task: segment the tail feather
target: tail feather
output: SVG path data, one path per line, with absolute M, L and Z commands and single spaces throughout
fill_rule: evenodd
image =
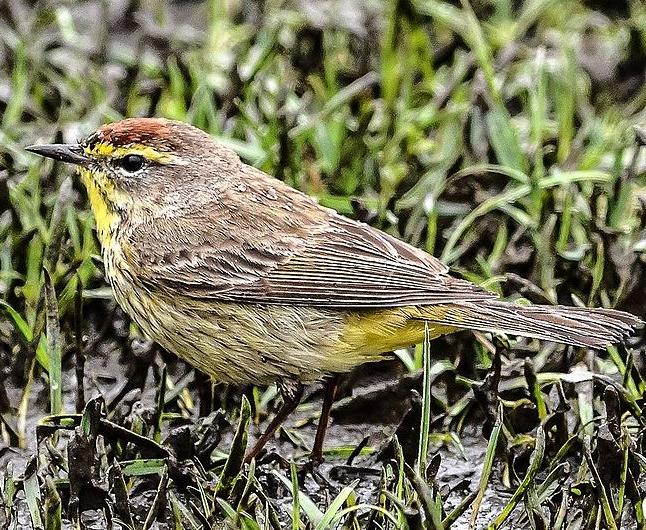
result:
M 632 314 L 612 309 L 594 309 L 564 306 L 554 306 L 540 305 L 526 306 L 494 300 L 475 303 L 462 303 L 439 306 L 429 306 L 428 316 L 423 313 L 423 317 L 428 321 L 457 328 L 489 332 L 499 332 L 577 346 L 585 346 L 595 348 L 604 348 L 609 345 L 617 343 L 632 333 L 634 328 L 642 324 L 642 320 Z

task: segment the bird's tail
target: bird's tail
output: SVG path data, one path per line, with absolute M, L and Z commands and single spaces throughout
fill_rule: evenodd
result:
M 585 346 L 595 348 L 602 348 L 619 342 L 631 333 L 635 327 L 643 323 L 641 319 L 629 313 L 610 309 L 594 309 L 564 306 L 532 305 L 526 306 L 495 300 L 472 303 L 460 303 L 437 306 L 427 306 L 428 314 L 425 307 L 420 308 L 422 318 L 430 322 L 457 328 L 488 332 L 495 332 L 535 338 L 577 346 Z

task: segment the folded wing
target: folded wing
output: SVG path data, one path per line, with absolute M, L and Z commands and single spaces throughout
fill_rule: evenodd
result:
M 127 258 L 137 264 L 138 276 L 148 289 L 191 297 L 243 303 L 284 304 L 336 308 L 384 308 L 411 305 L 422 305 L 491 299 L 496 297 L 469 282 L 449 277 L 447 268 L 435 258 L 372 227 L 340 216 L 331 210 L 320 207 L 311 198 L 267 177 L 254 184 L 254 188 L 237 197 L 235 188 L 223 189 L 210 204 L 188 209 L 182 214 L 157 219 L 134 228 L 125 246 Z

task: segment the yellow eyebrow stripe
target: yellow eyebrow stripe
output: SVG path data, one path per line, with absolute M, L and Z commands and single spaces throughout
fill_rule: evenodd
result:
M 150 161 L 161 164 L 176 164 L 181 165 L 186 163 L 182 158 L 172 154 L 154 149 L 152 147 L 141 144 L 132 144 L 122 147 L 115 147 L 108 143 L 100 142 L 84 148 L 85 153 L 89 156 L 103 158 L 121 158 L 127 155 L 132 154 L 140 155 Z

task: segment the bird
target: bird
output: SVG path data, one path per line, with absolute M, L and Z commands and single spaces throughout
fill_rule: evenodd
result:
M 105 270 L 117 302 L 147 336 L 215 380 L 240 385 L 278 385 L 283 404 L 247 456 L 247 460 L 258 457 L 279 426 L 296 407 L 302 397 L 304 385 L 326 380 L 322 411 L 310 457 L 320 462 L 338 375 L 365 363 L 379 360 L 395 350 L 422 342 L 426 332 L 431 338 L 461 330 L 508 334 L 597 349 L 622 341 L 642 322 L 634 315 L 613 309 L 544 305 L 523 305 L 503 300 L 478 285 L 451 275 L 448 267 L 437 258 L 382 231 L 322 206 L 312 197 L 242 161 L 237 154 L 205 132 L 186 123 L 160 118 L 128 118 L 104 125 L 78 143 L 33 145 L 25 150 L 76 166 L 87 190 Z

